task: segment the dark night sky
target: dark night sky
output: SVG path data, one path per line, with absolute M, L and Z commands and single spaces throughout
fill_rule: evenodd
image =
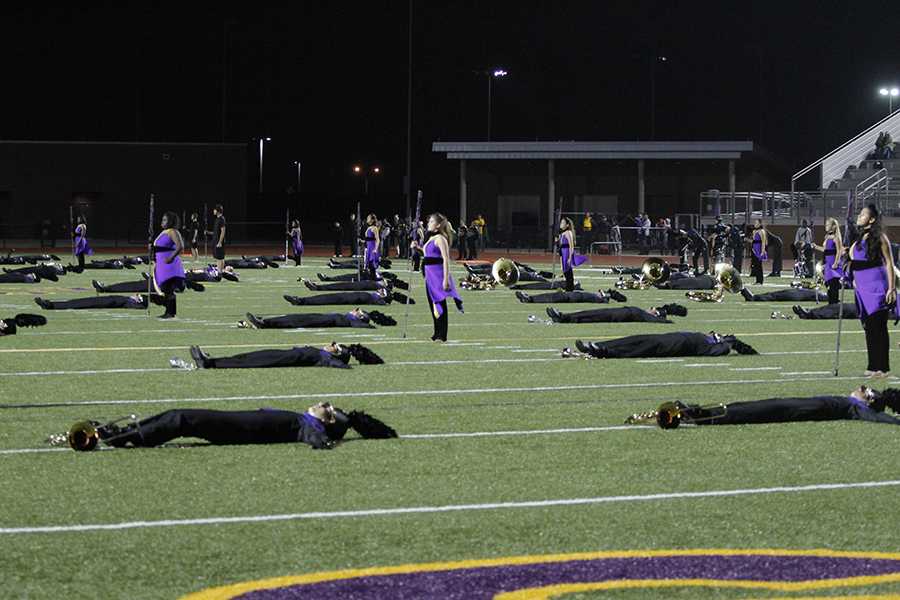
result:
M 425 185 L 442 161 L 429 153 L 432 140 L 484 139 L 486 124 L 486 81 L 472 70 L 500 65 L 511 73 L 494 87 L 494 140 L 648 140 L 652 59 L 662 54 L 668 61 L 656 64 L 657 140 L 753 139 L 797 165 L 817 157 L 886 114 L 885 101 L 876 95 L 879 84 L 899 83 L 897 37 L 900 9 L 896 3 L 761 1 L 750 2 L 416 1 L 414 24 L 414 182 Z M 387 170 L 380 195 L 399 198 L 406 141 L 407 1 L 372 0 L 365 2 L 306 2 L 259 4 L 239 10 L 183 3 L 98 3 L 86 8 L 0 7 L 0 41 L 4 83 L 0 99 L 0 139 L 203 141 L 220 139 L 223 32 L 228 21 L 227 141 L 247 141 L 261 134 L 275 138 L 266 154 L 267 188 L 283 189 L 292 182 L 291 159 L 304 160 L 304 191 L 323 194 L 353 185 L 346 174 L 354 161 L 379 162 Z

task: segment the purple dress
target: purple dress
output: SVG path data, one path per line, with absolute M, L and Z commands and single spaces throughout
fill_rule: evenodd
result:
M 159 234 L 154 243 L 155 258 L 154 269 L 154 278 L 157 286 L 161 286 L 167 281 L 171 279 L 185 279 L 185 274 L 180 256 L 176 256 L 174 260 L 168 265 L 165 261 L 173 254 L 176 247 L 175 243 L 166 230 Z
M 567 272 L 571 270 L 569 266 L 569 258 L 571 250 L 569 244 L 568 237 L 562 237 L 560 244 L 561 267 L 563 272 Z M 587 257 L 581 255 L 574 251 L 574 255 L 572 259 L 572 266 L 579 266 L 587 261 Z
M 368 268 L 376 268 L 380 265 L 379 243 L 374 226 L 370 227 L 366 230 L 365 237 L 366 244 L 365 253 L 365 263 Z
M 758 260 L 763 261 L 767 260 L 768 257 L 765 248 L 762 247 L 762 237 L 761 232 L 758 231 L 754 232 L 752 245 L 751 249 L 753 254 Z
M 93 255 L 93 251 L 88 244 L 85 234 L 85 229 L 84 225 L 78 225 L 75 230 L 75 255 Z
M 294 229 L 291 233 L 291 242 L 294 255 L 299 255 L 303 253 L 304 247 L 303 242 L 301 238 L 301 233 L 299 229 Z
M 837 253 L 837 246 L 835 241 L 832 237 L 825 240 L 824 249 L 824 281 L 826 284 L 833 279 L 838 278 L 842 276 L 841 266 L 844 261 L 840 261 L 837 269 L 833 267 L 835 257 Z
M 443 259 L 440 250 L 434 242 L 434 236 L 424 246 L 424 259 L 422 268 L 424 276 L 427 293 L 432 302 L 439 318 L 443 313 L 443 308 L 439 303 L 448 298 L 453 298 L 458 310 L 463 313 L 463 303 L 456 289 L 452 276 L 448 278 L 450 290 L 443 290 Z
M 892 307 L 886 303 L 885 298 L 888 287 L 883 257 L 879 251 L 877 260 L 868 262 L 866 250 L 867 240 L 862 238 L 854 245 L 851 255 L 851 273 L 854 284 L 855 298 L 860 320 L 864 321 L 868 316 L 883 310 L 892 310 L 896 313 L 896 305 Z

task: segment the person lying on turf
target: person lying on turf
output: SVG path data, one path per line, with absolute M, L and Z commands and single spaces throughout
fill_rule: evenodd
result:
M 127 263 L 121 259 L 106 259 L 104 260 L 93 260 L 89 263 L 81 267 L 71 264 L 67 266 L 67 270 L 78 273 L 80 269 L 109 270 L 135 269 L 135 266 L 129 262 Z
M 708 356 L 726 356 L 733 350 L 739 354 L 748 355 L 758 354 L 753 348 L 731 335 L 722 336 L 713 332 L 706 334 L 694 332 L 673 332 L 671 333 L 636 335 L 600 342 L 588 342 L 576 341 L 576 349 L 588 356 L 582 356 L 568 348 L 563 349 L 562 356 L 566 358 L 573 357 L 596 358 L 644 358 L 667 357 Z
M 0 337 L 16 335 L 18 327 L 34 327 L 46 325 L 47 321 L 46 318 L 40 315 L 21 313 L 12 318 L 4 319 L 0 319 Z
M 323 314 L 315 313 L 291 314 L 272 317 L 259 317 L 247 312 L 247 321 L 238 321 L 238 328 L 275 329 L 313 328 L 339 328 L 343 327 L 368 328 L 375 328 L 374 323 L 384 326 L 391 326 L 396 325 L 396 320 L 389 316 L 375 310 L 367 312 L 358 308 L 344 314 L 336 313 Z
M 402 304 L 407 302 L 407 297 L 399 292 L 389 292 L 384 289 L 370 292 L 336 292 L 303 297 L 284 295 L 284 299 L 291 304 L 300 306 L 307 305 L 386 305 L 396 301 Z M 415 304 L 414 300 L 410 297 L 409 304 Z
M 10 283 L 11 284 L 17 284 L 21 283 L 30 284 L 42 282 L 40 276 L 34 273 L 0 273 L 0 284 Z
M 841 420 L 855 420 L 900 425 L 900 418 L 885 412 L 887 407 L 896 414 L 900 413 L 900 389 L 888 388 L 880 392 L 864 385 L 845 395 L 805 397 L 772 398 L 763 400 L 734 402 L 722 406 L 704 407 L 675 403 L 680 412 L 680 422 L 699 425 L 734 425 Z
M 390 290 L 394 287 L 401 289 L 408 289 L 408 284 L 398 279 L 394 280 L 387 279 L 381 280 L 345 281 L 330 283 L 317 283 L 305 278 L 298 279 L 311 291 L 374 291 L 384 289 Z
M 809 302 L 816 301 L 827 302 L 827 294 L 819 292 L 815 290 L 799 288 L 790 288 L 759 294 L 753 294 L 748 288 L 744 287 L 740 292 L 746 301 L 771 302 Z
M 50 301 L 39 297 L 34 299 L 35 303 L 45 310 L 101 309 L 145 309 L 149 306 L 146 294 L 127 296 L 118 295 L 104 296 L 97 296 L 67 300 Z
M 113 447 L 156 447 L 179 438 L 198 438 L 215 445 L 271 444 L 284 443 L 304 443 L 315 449 L 330 449 L 336 446 L 351 428 L 364 439 L 388 439 L 397 437 L 396 431 L 381 421 L 361 411 L 346 412 L 327 403 L 317 403 L 302 413 L 277 409 L 263 409 L 247 411 L 229 411 L 194 409 L 173 409 L 125 426 L 104 426 L 95 421 L 99 438 L 105 445 Z
M 514 290 L 528 291 L 533 290 L 549 290 L 564 289 L 566 285 L 566 280 L 556 280 L 554 281 L 540 281 L 514 285 L 509 287 L 509 289 Z M 574 289 L 580 291 L 583 289 L 579 281 L 574 281 Z
M 92 280 L 92 287 L 99 293 L 135 293 L 142 292 L 146 293 L 148 289 L 148 280 L 146 279 L 136 281 L 122 282 L 114 284 L 105 284 L 98 280 Z M 199 292 L 205 291 L 205 287 L 201 284 L 193 281 L 185 280 L 185 288 Z M 175 293 L 180 293 L 184 290 L 176 289 Z
M 627 301 L 627 297 L 621 294 L 618 290 L 610 289 L 605 292 L 599 289 L 597 293 L 580 291 L 567 292 L 560 290 L 554 292 L 541 294 L 531 295 L 521 291 L 515 291 L 516 298 L 523 303 L 596 303 L 607 304 L 611 299 L 621 302 Z
M 840 303 L 837 304 L 827 304 L 810 309 L 806 309 L 798 305 L 792 307 L 793 312 L 801 319 L 839 319 Z M 858 319 L 858 309 L 856 303 L 843 303 L 843 319 Z
M 25 274 L 32 273 L 37 275 L 42 279 L 46 279 L 54 282 L 58 281 L 58 277 L 64 275 L 69 271 L 59 263 L 41 263 L 36 265 L 12 269 L 4 268 L 2 272 L 9 273 L 16 273 Z
M 0 265 L 20 265 L 29 264 L 34 265 L 39 262 L 50 261 L 55 261 L 57 262 L 61 260 L 60 256 L 47 254 L 27 255 L 22 255 L 14 256 L 10 253 L 4 256 L 0 256 Z
M 716 278 L 706 274 L 702 274 L 692 277 L 681 277 L 672 279 L 656 285 L 657 289 L 678 290 L 711 290 L 715 288 L 716 284 Z
M 332 269 L 358 269 L 358 263 L 356 258 L 354 258 L 339 260 L 335 258 L 331 258 L 328 265 Z M 390 269 L 392 266 L 392 261 L 386 257 L 382 256 L 379 261 L 379 268 Z
M 348 369 L 351 356 L 361 364 L 373 365 L 385 362 L 380 357 L 366 347 L 359 344 L 344 345 L 333 342 L 321 348 L 309 346 L 296 346 L 287 350 L 269 349 L 240 354 L 229 357 L 212 358 L 198 346 L 190 346 L 190 353 L 197 369 L 263 368 L 300 367 L 327 367 Z M 185 367 L 179 359 L 171 359 L 170 364 L 175 367 Z
M 519 281 L 524 282 L 548 282 L 553 273 L 545 272 L 538 272 L 526 265 L 514 261 L 519 269 Z M 468 274 L 473 275 L 492 275 L 492 263 L 480 263 L 474 264 L 464 263 L 464 267 Z
M 321 273 L 316 274 L 319 281 L 329 283 L 333 282 L 364 281 L 373 281 L 370 274 L 366 271 L 364 271 L 360 280 L 359 273 L 348 273 L 337 275 L 328 275 Z M 379 271 L 377 280 L 385 279 L 396 280 L 398 279 L 397 275 L 388 271 Z
M 687 316 L 687 308 L 677 304 L 669 304 L 659 307 L 651 307 L 648 311 L 637 307 L 625 307 L 594 309 L 567 313 L 563 313 L 552 307 L 548 307 L 546 311 L 551 320 L 556 323 L 611 323 L 634 322 L 663 323 L 673 323 L 667 317 L 668 315 Z
M 236 282 L 240 281 L 239 276 L 232 267 L 226 266 L 222 272 L 218 269 L 217 265 L 210 264 L 203 268 L 198 268 L 185 270 L 185 281 L 217 283 L 224 279 L 229 281 Z

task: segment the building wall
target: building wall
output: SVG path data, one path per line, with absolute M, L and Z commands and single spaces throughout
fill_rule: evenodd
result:
M 505 207 L 510 205 L 509 197 L 540 198 L 539 208 L 535 211 L 533 201 L 528 200 L 526 212 L 535 213 L 531 219 L 518 215 L 518 223 L 534 223 L 534 228 L 544 232 L 531 234 L 522 227 L 515 237 L 534 237 L 534 244 L 545 238 L 548 224 L 547 196 L 548 192 L 548 161 L 528 160 L 468 160 L 467 165 L 467 212 L 470 220 L 481 213 L 495 230 L 503 229 L 510 220 Z M 636 214 L 638 206 L 637 161 L 615 161 L 557 160 L 556 165 L 556 200 L 563 198 L 563 211 L 582 211 L 589 203 L 615 204 L 619 215 Z M 645 210 L 654 219 L 681 213 L 699 213 L 700 193 L 711 189 L 728 190 L 728 160 L 690 160 L 676 161 L 646 160 L 645 165 Z M 789 175 L 778 171 L 751 157 L 736 162 L 736 190 L 783 190 Z M 454 195 L 444 190 L 443 209 L 458 222 L 458 190 Z M 448 167 L 456 172 L 458 189 L 458 160 L 447 160 Z M 448 179 L 444 179 L 444 186 L 450 185 Z
M 167 209 L 180 214 L 222 202 L 230 218 L 243 219 L 247 206 L 247 150 L 243 144 L 187 144 L 35 143 L 0 142 L 0 237 L 33 238 L 42 220 L 51 219 L 54 230 L 64 239 L 69 226 L 69 206 L 74 204 L 76 214 L 81 213 L 87 220 L 91 236 L 96 239 L 141 240 L 146 238 L 149 194 L 156 193 L 156 219 Z

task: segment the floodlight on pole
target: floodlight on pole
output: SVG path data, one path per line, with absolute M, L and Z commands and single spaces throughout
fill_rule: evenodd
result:
M 884 97 L 887 97 L 889 101 L 889 114 L 893 114 L 893 99 L 900 96 L 900 88 L 895 86 L 891 88 L 883 87 L 879 89 L 879 94 Z
M 264 151 L 264 142 L 271 142 L 271 137 L 261 137 L 258 139 L 259 153 L 259 179 L 258 186 L 259 194 L 262 195 L 263 193 L 263 173 Z
M 508 73 L 504 68 L 496 68 L 492 70 L 482 71 L 487 76 L 488 88 L 488 103 L 487 126 L 487 140 L 491 141 L 492 101 L 492 83 L 493 79 L 507 77 Z

